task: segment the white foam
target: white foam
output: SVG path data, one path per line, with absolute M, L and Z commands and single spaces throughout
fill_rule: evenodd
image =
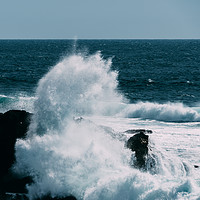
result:
M 112 114 L 116 112 L 117 105 L 122 101 L 122 97 L 115 91 L 117 86 L 117 80 L 116 82 L 117 73 L 110 70 L 111 63 L 111 59 L 105 60 L 102 59 L 100 53 L 88 57 L 84 57 L 81 55 L 73 55 L 66 58 L 55 66 L 53 69 L 40 80 L 36 93 L 37 99 L 35 103 L 35 121 L 39 127 L 41 127 L 46 130 L 58 126 L 61 121 L 65 118 L 70 118 L 77 116 L 99 114 Z
M 18 94 L 6 96 L 7 95 L 0 95 L 0 99 L 2 99 L 1 102 L 2 100 L 0 107 L 0 112 L 4 113 L 5 112 L 9 110 L 15 109 L 16 110 L 26 110 L 28 112 L 33 112 L 33 105 L 36 98 L 33 96 L 29 96 L 26 94 L 18 93 Z
M 16 144 L 16 163 L 13 169 L 22 176 L 32 175 L 34 181 L 31 185 L 27 186 L 30 199 L 39 198 L 46 194 L 51 194 L 52 197 L 57 196 L 63 197 L 72 194 L 78 199 L 97 200 L 111 200 L 148 199 L 148 200 L 161 198 L 166 199 L 183 199 L 186 195 L 192 198 L 197 196 L 198 187 L 195 182 L 190 180 L 190 175 L 187 174 L 181 159 L 169 155 L 161 149 L 151 149 L 156 156 L 158 167 L 158 173 L 155 175 L 140 171 L 130 166 L 130 161 L 132 152 L 124 147 L 124 141 L 119 140 L 115 136 L 116 132 L 111 133 L 105 128 L 96 125 L 88 120 L 82 120 L 76 116 L 89 116 L 90 120 L 95 115 L 109 115 L 147 118 L 163 120 L 173 118 L 179 120 L 197 120 L 199 116 L 194 112 L 180 104 L 165 105 L 146 103 L 141 103 L 129 105 L 123 102 L 123 97 L 116 92 L 117 84 L 117 73 L 110 70 L 111 64 L 111 59 L 103 60 L 100 53 L 90 56 L 84 56 L 80 54 L 67 57 L 50 70 L 40 81 L 36 93 L 36 100 L 34 106 L 34 116 L 29 130 L 28 137 L 24 140 L 18 140 Z M 81 120 L 74 121 L 73 118 Z
M 138 102 L 140 103 L 126 105 L 126 108 L 121 111 L 118 115 L 119 116 L 127 117 L 132 118 L 138 118 L 156 120 L 160 121 L 173 122 L 196 122 L 200 121 L 200 115 L 197 111 L 197 109 L 192 108 L 185 106 L 181 103 L 169 103 L 163 104 L 147 102 Z

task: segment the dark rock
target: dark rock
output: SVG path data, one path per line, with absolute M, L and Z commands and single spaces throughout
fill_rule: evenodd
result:
M 134 164 L 135 167 L 140 168 L 144 168 L 145 166 L 146 157 L 148 154 L 148 135 L 145 135 L 143 131 L 140 131 L 140 133 L 138 133 L 131 137 L 129 139 L 127 142 L 127 147 L 132 150 L 135 154 L 136 162 Z
M 198 165 L 194 165 L 194 168 L 199 168 L 199 166 Z
M 29 200 L 28 196 L 26 195 L 28 194 L 22 193 L 7 193 L 3 194 L 0 194 L 0 200 Z M 75 200 L 77 199 L 73 196 L 61 197 L 54 197 L 54 198 L 49 195 L 45 196 L 41 198 L 35 199 L 36 200 Z
M 25 111 L 15 110 L 11 110 L 3 114 L 1 112 L 0 115 L 0 157 L 1 161 L 0 168 L 0 200 L 28 200 L 26 187 L 25 186 L 32 183 L 32 177 L 19 177 L 10 170 L 11 166 L 15 161 L 15 144 L 17 139 L 26 137 L 26 133 L 28 130 L 32 114 Z M 76 198 L 72 196 L 64 197 L 55 197 L 53 198 L 49 195 L 37 200 L 76 200 Z
M 17 188 L 21 190 L 17 192 L 21 192 L 22 188 L 20 189 L 20 187 L 24 187 L 25 179 L 21 180 L 14 175 L 10 174 L 10 169 L 12 165 L 15 161 L 15 144 L 17 139 L 20 138 L 25 138 L 26 136 L 30 122 L 31 114 L 25 111 L 17 110 L 11 110 L 3 114 L 0 114 L 0 158 L 1 162 L 0 167 L 0 192 L 3 193 L 10 189 L 13 190 L 14 186 L 13 187 L 14 184 L 16 189 Z
M 51 197 L 51 195 L 47 195 L 41 198 L 35 200 L 76 200 L 76 198 L 75 197 L 70 195 L 71 196 L 63 197 Z
M 26 194 L 20 193 L 15 194 L 17 193 L 6 193 L 4 194 L 0 194 L 0 200 L 29 200 Z
M 24 137 L 30 123 L 30 118 L 32 114 L 27 112 L 23 110 L 10 110 L 5 113 L 0 115 L 0 129 L 1 137 L 3 137 L 5 139 L 11 139 L 22 138 Z
M 12 165 L 15 159 L 14 154 L 14 148 L 17 138 L 24 138 L 28 129 L 29 123 L 30 125 L 30 120 L 31 114 L 25 111 L 15 110 L 11 110 L 1 115 L 0 116 L 0 157 L 1 161 L 0 170 L 0 177 L 6 173 L 7 173 L 9 169 Z
M 27 193 L 26 185 L 29 184 L 31 184 L 33 182 L 31 177 L 30 176 L 28 177 L 19 177 L 19 176 L 15 174 L 10 172 L 11 173 L 6 174 L 3 178 L 3 184 L 2 189 L 7 193 Z
M 128 130 L 123 133 L 130 134 L 136 134 L 142 132 L 147 134 L 151 134 L 154 132 L 152 130 L 140 129 L 130 129 L 132 130 Z

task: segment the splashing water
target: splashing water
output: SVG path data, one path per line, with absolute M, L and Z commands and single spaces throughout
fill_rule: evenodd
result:
M 33 106 L 35 98 L 36 97 L 26 95 L 24 94 L 19 94 L 10 96 L 2 95 L 0 93 L 0 113 L 3 113 L 7 111 L 12 109 L 25 110 L 29 112 L 33 112 Z
M 100 53 L 96 54 L 85 58 L 80 55 L 74 55 L 67 58 L 58 64 L 44 77 L 40 81 L 36 92 L 37 98 L 35 105 L 35 121 L 39 127 L 46 130 L 59 127 L 64 119 L 68 119 L 78 116 L 100 114 L 112 114 L 116 112 L 115 105 L 121 103 L 122 97 L 115 92 L 117 84 L 116 78 L 118 73 L 110 71 L 111 60 L 102 60 Z
M 174 158 L 167 155 L 156 150 L 153 151 L 157 158 L 158 169 L 159 173 L 155 175 L 137 170 L 129 165 L 132 152 L 124 147 L 124 140 L 119 140 L 115 137 L 118 133 L 111 134 L 104 127 L 98 126 L 91 121 L 84 119 L 79 122 L 74 120 L 74 117 L 94 116 L 99 115 L 103 116 L 123 115 L 128 105 L 124 102 L 124 98 L 116 92 L 117 84 L 117 73 L 110 70 L 111 64 L 111 59 L 103 60 L 99 52 L 94 55 L 89 56 L 78 54 L 73 55 L 66 58 L 54 67 L 40 80 L 36 93 L 36 98 L 34 106 L 34 116 L 28 133 L 28 137 L 24 140 L 18 140 L 16 144 L 16 164 L 13 169 L 23 176 L 32 176 L 34 182 L 27 186 L 30 199 L 34 199 L 50 193 L 52 197 L 56 196 L 63 197 L 69 195 L 73 195 L 78 199 L 85 199 L 89 200 L 100 199 L 112 200 L 147 199 L 179 199 L 187 198 L 189 194 L 190 199 L 195 199 L 198 195 L 197 191 L 198 187 L 187 174 L 184 166 L 181 160 L 176 157 L 176 166 L 173 165 Z

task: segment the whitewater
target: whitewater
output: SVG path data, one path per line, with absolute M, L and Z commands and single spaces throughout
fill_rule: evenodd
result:
M 199 156 L 200 144 L 200 111 L 199 107 L 189 107 L 181 103 L 175 103 L 169 102 L 164 104 L 140 101 L 131 104 L 118 90 L 118 72 L 111 70 L 112 59 L 104 59 L 100 52 L 90 55 L 81 53 L 77 53 L 67 56 L 48 71 L 39 82 L 34 96 L 30 98 L 30 105 L 26 102 L 20 107 L 34 113 L 26 139 L 19 139 L 16 144 L 16 162 L 12 169 L 21 176 L 33 176 L 33 183 L 27 186 L 29 199 L 33 200 L 47 195 L 62 197 L 72 195 L 81 200 L 125 200 L 186 199 L 195 200 L 200 199 L 200 160 Z M 128 138 L 133 136 L 124 132 L 131 129 L 145 129 L 152 130 L 153 134 L 149 133 L 151 154 L 155 157 L 156 163 L 155 167 L 146 171 L 134 168 L 130 163 L 134 157 L 132 151 L 126 148 L 125 144 Z

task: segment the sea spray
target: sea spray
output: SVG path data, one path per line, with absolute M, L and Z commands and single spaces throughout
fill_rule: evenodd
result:
M 50 70 L 40 81 L 36 93 L 36 98 L 34 106 L 34 115 L 26 140 L 17 140 L 16 147 L 16 164 L 13 169 L 22 176 L 32 176 L 34 182 L 27 186 L 29 198 L 34 199 L 49 194 L 53 197 L 57 196 L 62 197 L 73 195 L 78 199 L 97 200 L 105 200 L 158 199 L 182 199 L 188 196 L 195 199 L 198 195 L 195 183 L 191 179 L 191 173 L 187 173 L 182 161 L 176 157 L 170 156 L 162 149 L 151 149 L 157 160 L 158 169 L 156 174 L 141 171 L 132 167 L 130 163 L 133 152 L 125 147 L 125 141 L 119 140 L 114 136 L 117 132 L 110 133 L 106 128 L 97 125 L 83 117 L 86 116 L 91 118 L 97 115 L 115 115 L 123 113 L 127 107 L 134 108 L 134 104 L 130 105 L 123 102 L 123 97 L 117 93 L 117 73 L 110 70 L 111 60 L 103 60 L 99 52 L 91 56 L 77 54 L 67 57 Z M 82 116 L 82 118 L 75 118 L 78 116 Z
M 119 173 L 120 169 L 129 166 L 121 163 L 128 163 L 128 157 L 130 151 L 124 148 L 124 143 L 114 139 L 103 131 L 92 127 L 90 123 L 83 124 L 75 123 L 73 119 L 77 116 L 111 114 L 117 110 L 115 104 L 121 104 L 122 98 L 116 91 L 117 83 L 116 79 L 117 73 L 110 70 L 111 60 L 103 60 L 99 52 L 96 54 L 88 57 L 84 57 L 80 54 L 67 57 L 53 68 L 40 81 L 36 93 L 36 98 L 34 106 L 34 116 L 26 140 L 19 140 L 16 145 L 16 155 L 17 163 L 14 169 L 20 173 L 33 176 L 34 183 L 28 187 L 30 198 L 40 197 L 48 193 L 59 196 L 72 194 L 79 198 L 83 196 L 88 187 L 94 186 L 103 176 L 103 180 L 109 173 Z
M 40 132 L 48 130 L 52 128 L 56 128 L 60 127 L 62 121 L 67 118 L 68 119 L 78 116 L 101 114 L 115 114 L 116 112 L 117 105 L 121 103 L 122 98 L 116 91 L 117 83 L 116 76 L 117 78 L 117 73 L 110 70 L 111 64 L 111 59 L 103 60 L 99 52 L 96 54 L 91 56 L 85 57 L 80 54 L 69 56 L 59 63 L 48 73 L 40 80 L 36 93 L 37 99 L 35 103 L 35 109 L 34 122 L 41 131 Z
M 0 113 L 3 113 L 9 110 L 26 110 L 28 112 L 34 112 L 33 103 L 34 105 L 35 97 L 33 96 L 29 96 L 26 94 L 18 93 L 14 95 L 8 95 L 10 96 L 0 94 Z
M 71 122 L 70 125 L 58 133 L 56 132 L 49 132 L 42 136 L 35 136 L 25 141 L 19 140 L 17 144 L 17 150 L 16 157 L 20 161 L 18 166 L 16 166 L 16 171 L 25 173 L 24 175 L 32 175 L 35 183 L 28 187 L 30 197 L 33 198 L 42 196 L 49 193 L 53 196 L 66 196 L 71 194 L 80 199 L 85 195 L 85 193 L 89 188 L 94 187 L 101 181 L 110 177 L 120 174 L 124 171 L 128 171 L 129 169 L 128 162 L 130 154 L 130 150 L 124 149 L 124 144 L 114 139 L 98 127 L 95 126 L 89 121 L 80 123 Z
M 159 158 L 157 163 L 159 166 L 159 172 L 155 175 L 132 168 L 129 164 L 131 156 L 131 152 L 124 148 L 124 143 L 116 140 L 102 129 L 89 121 L 78 123 L 74 122 L 60 133 L 49 133 L 45 135 L 33 137 L 25 141 L 19 140 L 17 144 L 17 150 L 16 157 L 19 162 L 15 169 L 19 173 L 32 176 L 34 181 L 32 185 L 28 186 L 29 195 L 30 199 L 41 197 L 46 194 L 51 194 L 52 197 L 57 196 L 62 197 L 72 194 L 78 199 L 104 199 L 108 200 L 123 199 L 129 200 L 134 199 L 178 199 L 188 195 L 194 191 L 195 185 L 186 171 L 181 160 L 166 153 L 162 154 L 161 151 L 152 150 Z M 197 194 L 192 194 L 196 197 Z

